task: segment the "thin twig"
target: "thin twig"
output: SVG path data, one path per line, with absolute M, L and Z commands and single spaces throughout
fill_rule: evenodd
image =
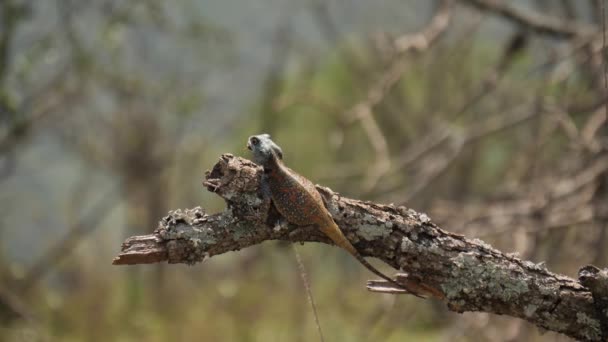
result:
M 307 294 L 307 297 L 311 306 L 315 322 L 319 336 L 321 342 L 325 341 L 324 337 L 318 316 L 315 302 L 309 282 L 307 276 L 306 270 L 299 253 L 295 244 L 292 244 L 293 249 L 297 264 L 298 264 L 299 273 Z
M 549 35 L 558 38 L 570 38 L 588 35 L 596 31 L 594 26 L 575 21 L 550 16 L 529 10 L 518 9 L 507 1 L 487 0 L 468 0 L 465 2 L 481 10 L 492 12 L 504 18 L 529 29 L 537 33 Z
M 348 121 L 358 120 L 361 124 L 376 155 L 376 160 L 368 171 L 363 187 L 366 192 L 375 187 L 379 180 L 388 173 L 391 167 L 391 162 L 387 140 L 374 117 L 374 108 L 381 103 L 402 78 L 407 66 L 406 61 L 402 58 L 408 53 L 420 53 L 426 50 L 437 41 L 446 30 L 450 22 L 453 0 L 443 0 L 427 25 L 421 30 L 412 34 L 405 34 L 395 39 L 392 43 L 394 50 L 390 64 L 368 90 L 365 98 L 353 106 L 345 115 Z

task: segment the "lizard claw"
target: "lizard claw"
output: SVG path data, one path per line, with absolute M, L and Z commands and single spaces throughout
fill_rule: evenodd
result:
M 219 180 L 217 179 L 213 179 L 211 180 L 207 180 L 203 182 L 203 185 L 210 191 L 215 193 L 219 189 L 221 185 Z
M 288 227 L 288 221 L 287 223 L 283 218 L 277 220 L 273 229 L 275 232 L 279 232 L 282 230 L 286 230 Z

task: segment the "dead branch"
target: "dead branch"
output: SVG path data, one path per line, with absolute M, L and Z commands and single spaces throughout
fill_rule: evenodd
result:
M 594 298 L 602 298 L 606 284 L 605 273 L 588 271 L 583 274 L 585 282 L 550 272 L 541 264 L 536 264 L 499 251 L 478 239 L 470 239 L 442 230 L 425 215 L 410 209 L 344 198 L 326 188 L 318 186 L 336 222 L 363 255 L 377 257 L 399 270 L 399 281 L 410 286 L 418 286 L 428 295 L 444 301 L 449 309 L 457 312 L 480 311 L 521 318 L 541 328 L 562 333 L 576 339 L 592 341 L 606 340 L 606 317 Z M 116 265 L 163 262 L 192 264 L 216 255 L 256 245 L 268 240 L 283 240 L 295 242 L 331 242 L 313 227 L 277 226 L 278 213 L 271 212 L 268 216 L 261 211 L 262 201 L 258 191 L 260 169 L 249 161 L 226 153 L 206 176 L 205 186 L 226 200 L 227 209 L 217 214 L 209 215 L 200 208 L 173 211 L 161 221 L 153 234 L 132 237 L 123 242 L 122 251 L 112 262 Z M 370 290 L 383 292 L 400 293 L 386 284 L 374 282 L 369 285 Z
M 359 121 L 376 155 L 376 161 L 372 163 L 362 187 L 367 191 L 373 188 L 382 177 L 390 170 L 391 164 L 389 153 L 388 143 L 374 116 L 374 108 L 380 104 L 401 79 L 406 70 L 407 64 L 403 57 L 409 53 L 422 53 L 435 43 L 448 27 L 452 14 L 451 10 L 454 0 L 442 0 L 428 24 L 421 30 L 415 33 L 401 35 L 389 43 L 392 47 L 390 55 L 390 62 L 387 68 L 382 73 L 377 81 L 373 82 L 367 93 L 366 98 L 355 105 L 345 115 L 348 121 Z
M 551 36 L 558 38 L 570 38 L 590 35 L 598 31 L 596 27 L 579 22 L 561 18 L 554 17 L 528 10 L 518 9 L 517 7 L 510 5 L 508 1 L 490 0 L 467 0 L 462 1 L 480 10 L 491 12 L 517 24 L 534 32 Z

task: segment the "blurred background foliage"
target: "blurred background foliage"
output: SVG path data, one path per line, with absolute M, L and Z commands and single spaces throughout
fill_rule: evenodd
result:
M 314 341 L 318 338 L 292 249 L 278 242 L 216 257 L 193 267 L 174 265 L 115 267 L 109 265 L 125 236 L 150 233 L 169 209 L 202 206 L 211 211 L 222 211 L 223 203 L 200 185 L 204 174 L 224 151 L 247 157 L 245 142 L 249 135 L 267 131 L 284 148 L 286 162 L 304 175 L 349 197 L 405 205 L 428 214 L 444 228 L 482 239 L 572 277 L 582 264 L 606 265 L 608 234 L 605 91 L 601 39 L 601 1 L 525 0 L 504 2 L 518 14 L 537 15 L 526 21 L 499 14 L 504 3 L 480 0 L 428 1 L 235 1 L 1 0 L 0 9 L 0 339 L 11 341 Z M 508 341 L 564 339 L 517 320 L 480 313 L 452 314 L 439 303 L 412 298 L 368 293 L 363 286 L 370 275 L 345 253 L 324 245 L 297 246 L 304 259 L 327 341 L 476 340 Z M 556 23 L 550 30 L 539 28 L 546 20 Z

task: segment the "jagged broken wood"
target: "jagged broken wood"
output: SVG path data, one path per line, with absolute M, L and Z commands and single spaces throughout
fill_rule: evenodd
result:
M 401 283 L 420 288 L 428 295 L 444 301 L 449 309 L 457 312 L 480 311 L 522 318 L 542 328 L 564 334 L 580 340 L 605 341 L 608 335 L 605 303 L 606 271 L 592 272 L 593 268 L 581 269 L 581 281 L 550 272 L 543 265 L 521 260 L 514 255 L 501 252 L 478 239 L 471 239 L 439 229 L 427 215 L 406 208 L 361 201 L 345 198 L 327 188 L 318 186 L 333 217 L 362 255 L 377 257 L 400 271 L 396 277 Z M 277 224 L 278 214 L 272 211 L 268 215 L 262 212 L 262 197 L 258 191 L 261 169 L 251 161 L 225 154 L 206 176 L 205 186 L 226 200 L 227 208 L 222 212 L 208 216 L 201 208 L 173 211 L 163 218 L 153 234 L 128 238 L 123 244 L 122 251 L 112 262 L 117 265 L 154 263 L 161 262 L 193 264 L 211 256 L 238 250 L 270 240 L 332 243 L 322 233 L 313 227 L 301 227 Z M 399 294 L 403 292 L 384 282 L 373 281 L 368 284 L 369 290 Z

